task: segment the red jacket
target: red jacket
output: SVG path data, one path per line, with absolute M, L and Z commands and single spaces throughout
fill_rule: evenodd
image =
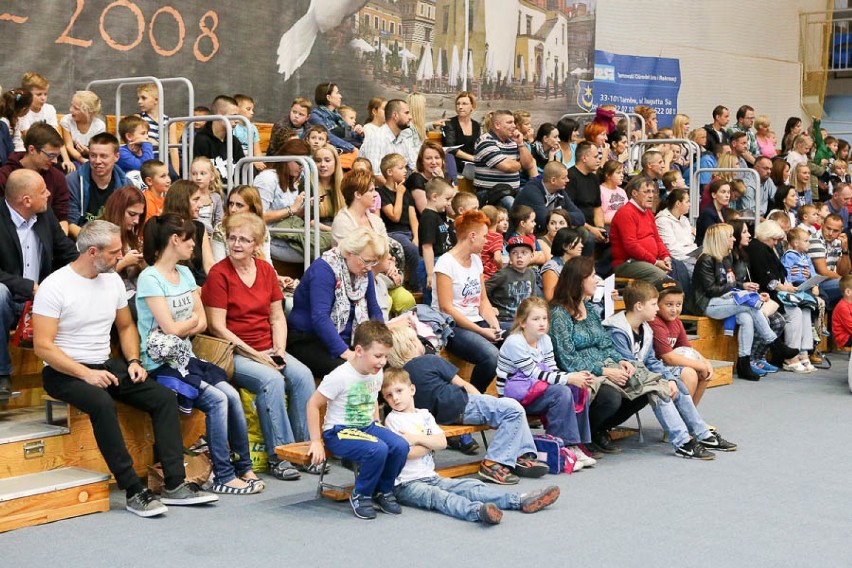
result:
M 68 207 L 70 195 L 65 176 L 60 170 L 51 165 L 47 170 L 38 172 L 44 180 L 47 187 L 51 194 L 48 202 L 59 221 L 68 221 Z M 9 155 L 6 163 L 0 167 L 0 197 L 5 196 L 5 187 L 9 174 L 13 171 L 24 168 L 20 160 L 27 154 L 24 152 L 16 152 Z
M 832 319 L 832 332 L 836 345 L 840 347 L 846 346 L 852 334 L 852 303 L 847 302 L 845 299 L 841 299 L 837 304 L 833 312 Z
M 613 268 L 629 260 L 643 261 L 653 264 L 658 260 L 662 260 L 671 256 L 660 237 L 656 224 L 654 215 L 651 210 L 641 210 L 635 202 L 631 200 L 617 211 L 610 224 L 610 232 Z

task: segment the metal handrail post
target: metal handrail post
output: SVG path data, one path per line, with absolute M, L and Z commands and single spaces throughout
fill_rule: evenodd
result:
M 640 146 L 653 145 L 663 143 L 684 145 L 687 149 L 687 166 L 690 172 L 692 172 L 695 165 L 697 144 L 687 139 L 648 139 L 636 141 L 633 146 Z M 693 184 L 690 182 L 690 191 Z
M 638 118 L 639 120 L 642 134 L 644 135 L 646 126 L 644 117 L 636 113 L 630 113 L 626 112 L 614 111 L 614 115 L 623 117 L 626 119 L 627 127 L 626 136 L 627 134 L 628 141 L 627 156 L 628 154 L 627 167 L 631 172 L 633 168 L 633 162 L 631 153 L 632 135 L 632 122 L 631 118 Z M 596 116 L 596 113 L 592 112 L 593 113 L 569 113 L 563 114 L 560 118 L 587 118 Z
M 121 87 L 128 85 L 134 85 L 154 83 L 157 88 L 158 94 L 158 127 L 161 137 L 163 132 L 164 96 L 163 82 L 158 78 L 151 76 L 140 76 L 138 77 L 131 77 L 95 80 L 89 82 L 86 87 L 87 90 L 91 91 L 93 87 L 99 86 L 116 85 L 115 135 L 120 140 L 118 127 L 121 116 Z M 165 163 L 164 156 L 167 156 L 167 147 L 164 151 L 164 145 L 160 144 L 158 149 L 161 160 Z
M 171 77 L 159 79 L 162 84 L 169 84 L 173 83 L 182 84 L 187 87 L 188 105 L 188 110 L 187 115 L 192 115 L 195 107 L 195 102 L 194 87 L 192 83 L 189 79 L 182 77 Z M 181 143 L 170 144 L 169 139 L 168 127 L 171 121 L 164 121 L 160 135 L 160 144 L 165 147 L 168 155 L 168 150 L 172 147 L 180 147 Z M 189 150 L 191 156 L 194 149 L 194 132 L 190 132 Z M 181 174 L 184 179 L 188 179 L 188 169 L 183 166 L 183 159 Z M 161 117 L 163 116 L 161 108 Z
M 196 116 L 176 117 L 170 118 L 169 123 L 174 122 L 183 122 L 187 123 L 204 122 L 221 121 L 225 123 L 226 129 L 226 137 L 227 171 L 227 175 L 226 186 L 229 193 L 233 186 L 234 163 L 233 162 L 233 144 L 232 127 L 230 123 L 233 117 L 221 115 L 207 115 L 205 116 Z M 187 138 L 186 132 L 187 128 L 185 124 L 181 144 L 183 155 L 182 166 L 186 171 L 186 164 L 189 158 L 187 152 L 188 148 L 186 144 Z
M 320 257 L 320 253 L 319 190 L 318 171 L 312 158 L 304 156 L 259 156 L 257 157 L 247 157 L 238 161 L 235 167 L 238 181 L 244 181 L 253 171 L 253 163 L 258 162 L 274 163 L 289 162 L 295 162 L 300 163 L 307 174 L 305 178 L 305 205 L 304 216 L 306 220 L 304 229 L 268 229 L 271 234 L 302 234 L 304 239 L 303 249 L 304 253 L 304 269 L 308 268 L 311 262 L 311 234 L 310 219 L 313 214 L 314 226 L 314 236 L 313 241 L 315 250 L 313 256 L 314 260 Z

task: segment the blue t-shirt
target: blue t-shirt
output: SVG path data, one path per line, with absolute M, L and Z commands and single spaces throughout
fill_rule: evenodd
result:
M 459 423 L 464 412 L 468 401 L 468 394 L 462 387 L 450 383 L 458 371 L 456 367 L 438 355 L 423 355 L 408 361 L 403 367 L 409 374 L 412 383 L 416 388 L 414 399 L 415 407 L 428 410 L 435 418 L 439 424 L 454 424 Z
M 245 126 L 242 122 L 238 122 L 233 128 L 232 132 L 234 137 L 238 139 L 246 156 L 248 155 L 248 148 L 250 144 L 247 130 Z M 252 137 L 251 144 L 252 145 L 260 140 L 257 127 L 253 124 L 251 124 Z
M 147 339 L 150 332 L 159 326 L 144 299 L 148 297 L 164 297 L 169 308 L 173 320 L 177 322 L 187 320 L 191 317 L 194 306 L 193 292 L 197 289 L 196 282 L 189 268 L 178 264 L 177 269 L 180 277 L 179 283 L 175 285 L 168 282 L 156 268 L 151 266 L 142 271 L 137 282 L 136 303 L 138 315 L 137 327 L 141 342 L 141 357 L 144 368 L 148 371 L 158 368 L 160 364 L 154 362 L 147 356 Z M 188 344 L 190 339 L 184 339 Z

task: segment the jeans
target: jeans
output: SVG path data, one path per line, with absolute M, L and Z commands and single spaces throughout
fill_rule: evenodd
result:
M 272 238 L 270 242 L 270 253 L 273 259 L 278 260 L 282 262 L 301 263 L 304 261 L 304 255 L 295 249 L 285 240 L 276 238 Z
M 235 384 L 257 395 L 256 404 L 259 421 L 269 457 L 275 462 L 279 461 L 275 452 L 275 447 L 307 439 L 306 410 L 307 402 L 315 390 L 315 382 L 311 371 L 297 359 L 289 354 L 285 354 L 286 365 L 282 372 L 237 354 L 234 355 L 235 370 L 233 380 Z M 289 404 L 285 404 L 285 392 Z
M 225 484 L 231 481 L 238 475 L 242 475 L 252 469 L 252 462 L 250 457 L 246 419 L 238 392 L 228 382 L 220 382 L 213 386 L 202 381 L 198 398 L 195 401 L 195 407 L 206 414 L 206 428 L 214 476 L 217 483 Z M 230 461 L 230 450 L 240 456 L 235 464 Z
M 405 262 L 409 280 L 409 287 L 411 292 L 419 292 L 420 279 L 417 276 L 417 269 L 420 259 L 418 248 L 413 242 L 413 235 L 410 230 L 405 232 L 394 232 L 388 233 L 389 237 L 394 239 L 399 242 L 403 249 L 405 254 Z
M 480 521 L 479 510 L 481 505 L 488 502 L 496 504 L 501 510 L 512 509 L 516 510 L 520 508 L 520 494 L 505 492 L 491 487 L 479 479 L 443 478 L 437 475 L 431 478 L 414 480 L 395 486 L 394 492 L 399 502 L 405 505 L 436 511 L 455 518 L 475 522 Z
M 175 489 L 185 480 L 182 441 L 178 407 L 175 395 L 172 391 L 153 380 L 135 383 L 130 380 L 127 370 L 127 363 L 122 359 L 111 359 L 102 365 L 85 365 L 90 368 L 107 369 L 119 379 L 119 384 L 110 386 L 105 389 L 91 385 L 86 382 L 62 373 L 49 366 L 43 368 L 43 382 L 45 390 L 50 396 L 68 403 L 89 415 L 98 448 L 121 490 L 141 485 L 118 423 L 115 401 L 122 402 L 150 414 L 154 433 L 156 450 L 162 463 L 166 489 Z
M 526 413 L 518 401 L 508 398 L 496 398 L 489 395 L 478 395 L 470 394 L 465 408 L 463 418 L 463 424 L 473 425 L 488 424 L 496 431 L 485 455 L 485 459 L 496 462 L 511 468 L 515 467 L 518 457 L 528 453 L 537 453 L 533 438 L 526 420 Z
M 350 460 L 360 465 L 354 486 L 354 492 L 361 495 L 371 496 L 378 492 L 387 494 L 393 490 L 395 480 L 404 467 L 410 447 L 405 439 L 382 426 L 376 421 L 365 427 L 357 427 L 338 425 L 323 431 L 322 435 L 325 446 L 331 453 L 341 458 Z
M 755 337 L 750 355 L 753 361 L 760 361 L 765 359 L 770 346 L 771 342 L 762 340 L 758 337 Z M 780 337 L 783 333 L 786 325 L 786 321 L 782 313 L 777 312 L 768 317 L 768 322 L 776 337 Z
M 422 257 L 420 257 L 417 266 L 416 271 L 417 279 L 420 284 L 421 290 L 423 294 L 421 303 L 430 306 L 432 302 L 432 291 L 427 282 L 427 274 L 425 266 L 425 262 Z M 437 258 L 435 260 L 436 263 Z
M 566 445 L 573 445 L 590 442 L 591 436 L 589 417 L 589 404 L 588 400 L 582 412 L 576 413 L 574 407 L 573 392 L 570 387 L 559 384 L 553 384 L 548 386 L 541 396 L 525 407 L 526 413 L 532 415 L 542 415 L 546 433 L 562 439 Z
M 12 366 L 8 346 L 10 330 L 16 326 L 24 307 L 24 303 L 14 302 L 11 291 L 4 285 L 0 283 L 0 375 L 11 375 L 12 371 Z M 12 246 L 7 243 L 7 246 Z
M 839 288 L 840 279 L 828 279 L 819 284 L 819 295 L 825 300 L 827 308 L 830 312 L 840 299 L 842 295 Z
M 807 308 L 802 309 L 797 307 L 791 307 L 785 306 L 784 318 L 787 324 L 784 329 L 784 336 L 786 345 L 790 347 L 799 350 L 801 354 L 814 349 L 814 339 L 813 335 L 811 310 Z
M 470 381 L 480 392 L 485 392 L 495 376 L 499 351 L 495 345 L 476 332 L 455 326 L 453 335 L 448 341 L 446 347 L 449 352 L 466 361 L 475 364 Z M 475 322 L 480 327 L 485 328 L 490 327 L 485 321 Z
M 776 334 L 772 331 L 767 318 L 759 309 L 739 304 L 732 298 L 717 297 L 710 300 L 705 311 L 707 317 L 721 320 L 736 315 L 736 320 L 739 325 L 738 340 L 738 356 L 748 356 L 751 352 L 755 331 L 763 341 L 770 343 L 777 338 Z
M 505 208 L 507 211 L 511 211 L 514 204 L 515 197 L 511 195 L 506 195 L 499 200 L 499 205 Z M 477 190 L 476 193 L 478 199 L 481 207 L 489 203 L 489 190 Z
M 674 400 L 666 400 L 654 395 L 650 396 L 651 406 L 658 421 L 668 435 L 672 446 L 676 449 L 688 441 L 690 437 L 690 432 L 694 434 L 699 440 L 708 438 L 709 432 L 707 426 L 699 414 L 695 406 L 687 388 L 681 380 L 677 379 L 678 395 Z

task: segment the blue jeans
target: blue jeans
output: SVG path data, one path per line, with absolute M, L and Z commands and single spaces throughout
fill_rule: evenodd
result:
M 514 204 L 515 197 L 511 195 L 508 195 L 501 198 L 498 204 L 503 207 L 510 212 Z M 489 190 L 480 190 L 475 191 L 481 207 L 488 203 L 489 197 Z
M 589 402 L 591 397 L 587 397 L 587 402 L 582 412 L 576 413 L 574 407 L 573 391 L 568 386 L 557 384 L 548 385 L 548 387 L 541 396 L 525 407 L 526 413 L 532 415 L 543 415 L 546 433 L 562 439 L 566 445 L 573 445 L 590 442 L 591 436 L 589 421 Z
M 419 256 L 416 271 L 417 278 L 420 283 L 421 290 L 423 294 L 421 303 L 427 305 L 431 306 L 432 300 L 432 291 L 427 282 L 427 276 L 424 259 Z M 438 261 L 436 257 L 435 262 Z
M 322 435 L 325 446 L 331 453 L 341 458 L 351 460 L 360 465 L 354 486 L 354 492 L 366 496 L 373 496 L 376 492 L 387 493 L 393 491 L 394 481 L 404 467 L 410 447 L 407 441 L 397 434 L 383 427 L 376 421 L 365 427 L 357 427 L 338 425 L 323 431 Z
M 453 335 L 449 340 L 446 347 L 449 352 L 475 365 L 470 381 L 480 392 L 484 392 L 488 387 L 496 374 L 497 361 L 499 353 L 497 346 L 486 339 L 481 334 L 456 326 Z M 484 320 L 475 324 L 484 328 L 490 327 Z
M 757 308 L 737 304 L 735 300 L 731 298 L 716 297 L 711 299 L 705 311 L 706 316 L 715 319 L 721 320 L 736 315 L 736 320 L 739 325 L 738 340 L 738 356 L 749 356 L 751 352 L 755 331 L 764 342 L 770 343 L 778 337 L 771 328 L 767 317 Z
M 228 483 L 238 475 L 242 475 L 252 469 L 252 464 L 249 449 L 246 419 L 238 392 L 228 382 L 222 382 L 212 385 L 202 382 L 198 398 L 195 401 L 195 407 L 205 413 L 208 442 L 215 480 L 219 483 Z M 230 450 L 239 456 L 237 462 L 232 464 L 230 457 Z
M 307 439 L 306 410 L 307 402 L 315 390 L 315 382 L 311 371 L 291 354 L 285 354 L 286 365 L 282 372 L 235 353 L 234 358 L 235 368 L 233 383 L 257 395 L 256 404 L 259 421 L 269 457 L 275 462 L 279 461 L 275 453 L 275 447 Z M 285 392 L 289 404 L 285 404 Z
M 677 378 L 678 396 L 673 400 L 665 400 L 657 396 L 649 396 L 653 411 L 663 429 L 667 433 L 672 446 L 676 449 L 688 441 L 690 437 L 690 431 L 699 440 L 706 439 L 709 434 L 709 430 L 697 410 L 686 386 L 681 380 Z
M 480 521 L 479 512 L 481 504 L 487 502 L 494 503 L 501 509 L 512 509 L 516 510 L 520 508 L 520 494 L 505 492 L 491 487 L 479 479 L 443 478 L 437 475 L 431 478 L 414 480 L 395 486 L 394 492 L 399 502 L 405 505 L 436 511 L 455 518 L 475 522 Z
M 11 375 L 12 371 L 12 366 L 8 346 L 10 330 L 16 326 L 23 310 L 24 303 L 14 302 L 11 291 L 4 285 L 0 283 L 0 375 Z M 7 246 L 12 246 L 7 243 Z
M 840 279 L 828 279 L 819 284 L 819 291 L 820 295 L 825 301 L 827 310 L 831 310 L 840 299 L 842 295 L 839 288 Z
M 421 281 L 418 275 L 418 266 L 420 259 L 418 248 L 413 242 L 413 235 L 411 231 L 395 232 L 388 233 L 389 237 L 398 241 L 404 250 L 406 267 L 408 274 L 410 284 L 409 285 L 411 292 L 418 292 Z
M 526 420 L 526 413 L 518 401 L 508 398 L 498 398 L 488 395 L 475 395 L 471 394 L 465 407 L 463 419 L 463 424 L 474 425 L 487 424 L 497 429 L 485 455 L 485 459 L 499 463 L 514 469 L 518 457 L 528 453 L 536 453 L 534 441 Z

